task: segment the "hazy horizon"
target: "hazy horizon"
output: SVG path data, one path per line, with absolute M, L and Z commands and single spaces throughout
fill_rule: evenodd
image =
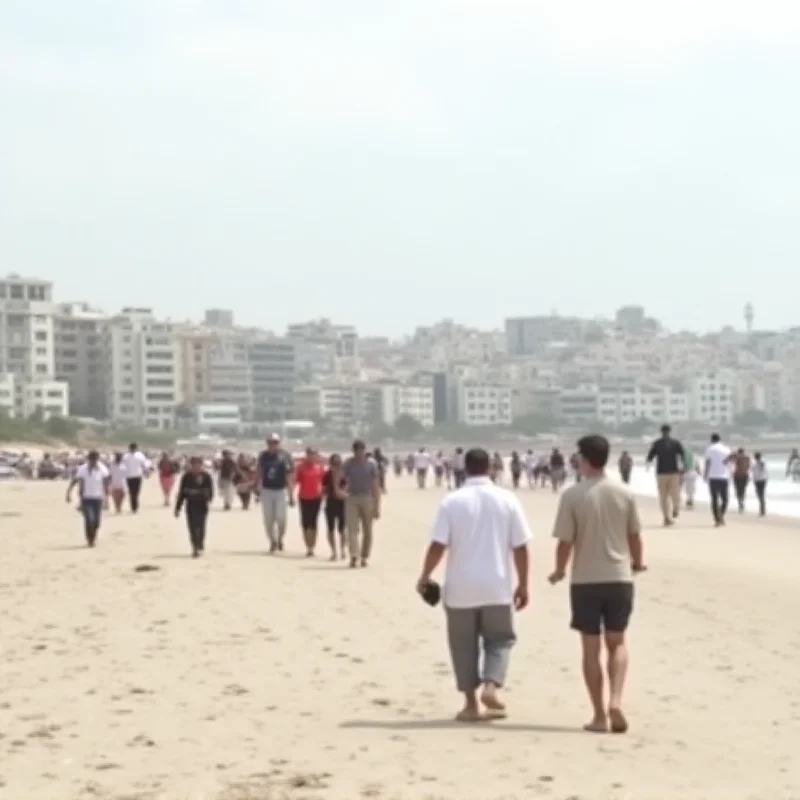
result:
M 0 7 L 0 270 L 53 280 L 58 301 L 86 301 L 113 312 L 125 305 L 151 305 L 160 316 L 199 319 L 206 307 L 232 308 L 239 323 L 283 330 L 288 322 L 323 316 L 392 338 L 445 317 L 485 328 L 501 328 L 503 317 L 550 313 L 610 317 L 620 305 L 641 304 L 670 329 L 742 328 L 744 303 L 754 303 L 756 329 L 800 325 L 786 278 L 800 261 L 800 112 L 794 99 L 800 80 L 800 6 L 787 0 L 675 0 L 669 3 L 507 0 L 282 0 L 120 0 L 116 3 L 6 0 Z

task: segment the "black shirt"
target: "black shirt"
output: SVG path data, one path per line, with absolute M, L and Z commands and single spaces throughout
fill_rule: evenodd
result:
M 210 474 L 205 471 L 194 473 L 190 471 L 182 474 L 177 497 L 176 512 L 180 512 L 185 503 L 188 513 L 206 513 L 214 495 L 213 482 Z
M 219 478 L 222 480 L 232 480 L 237 470 L 237 465 L 233 458 L 227 457 L 223 457 L 220 463 L 219 470 Z
M 258 463 L 261 474 L 261 482 L 262 488 L 276 490 L 286 489 L 288 485 L 288 477 L 292 470 L 292 463 L 288 454 L 281 451 L 273 451 L 265 450 L 260 454 Z
M 680 472 L 683 465 L 684 451 L 680 442 L 668 436 L 659 438 L 653 442 L 647 457 L 647 463 L 651 463 L 655 458 L 656 462 L 656 474 L 661 475 L 667 475 L 676 474 Z

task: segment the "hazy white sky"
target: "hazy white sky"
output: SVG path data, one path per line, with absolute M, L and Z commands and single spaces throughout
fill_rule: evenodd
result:
M 111 311 L 125 304 L 152 305 L 161 315 L 198 317 L 207 306 L 232 307 L 241 321 L 280 329 L 289 321 L 323 314 L 370 332 L 395 334 L 446 315 L 481 326 L 499 326 L 504 316 L 548 312 L 608 316 L 620 304 L 640 302 L 671 326 L 707 328 L 741 323 L 744 302 L 754 302 L 757 326 L 800 324 L 800 104 L 800 3 L 795 0 L 549 0 L 0 0 L 0 270 L 51 278 L 59 300 L 87 299 Z

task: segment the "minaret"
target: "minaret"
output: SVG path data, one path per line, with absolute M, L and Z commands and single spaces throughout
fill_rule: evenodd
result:
M 746 330 L 748 334 L 752 333 L 754 316 L 754 309 L 752 303 L 748 302 L 745 306 L 744 311 L 744 318 L 746 326 Z

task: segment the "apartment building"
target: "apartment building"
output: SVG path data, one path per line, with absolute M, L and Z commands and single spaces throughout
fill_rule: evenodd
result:
M 184 404 L 193 408 L 201 404 L 211 403 L 211 363 L 215 340 L 215 333 L 207 327 L 199 326 L 183 326 L 177 332 L 179 355 L 181 397 Z
M 598 389 L 598 417 L 603 423 L 613 426 L 623 425 L 644 418 L 660 423 L 674 423 L 690 419 L 689 396 L 685 393 L 672 391 L 670 387 L 641 383 L 623 383 L 614 385 L 601 385 Z
M 52 282 L 12 274 L 0 279 L 0 373 L 11 373 L 27 383 L 53 379 L 55 372 L 55 357 L 52 290 Z
M 293 395 L 297 377 L 296 343 L 288 338 L 266 336 L 249 340 L 246 349 L 248 362 L 251 367 L 254 417 L 258 421 L 275 421 L 290 418 L 293 413 Z
M 724 370 L 716 372 L 701 373 L 693 378 L 690 383 L 690 415 L 692 420 L 700 421 L 713 424 L 729 424 L 733 422 L 736 412 L 736 397 L 737 375 L 731 371 Z
M 181 341 L 177 326 L 172 323 L 157 320 L 150 309 L 127 308 L 109 320 L 107 347 L 108 377 L 108 405 L 111 418 L 119 423 L 169 431 L 175 426 L 175 410 L 182 401 Z
M 402 384 L 394 387 L 394 405 L 395 417 L 402 415 L 407 415 L 412 417 L 425 427 L 433 427 L 435 423 L 434 404 L 434 386 L 418 385 L 406 385 Z M 386 423 L 391 424 L 395 421 L 387 419 Z
M 537 316 L 508 318 L 505 321 L 505 336 L 507 353 L 512 356 L 526 356 L 542 354 L 553 342 L 576 343 L 581 341 L 589 321 L 576 318 L 562 317 L 555 315 Z
M 56 305 L 54 315 L 55 377 L 68 383 L 69 389 L 69 406 L 73 415 L 106 420 L 109 415 L 108 400 L 109 396 L 107 355 L 108 319 L 107 315 L 85 303 L 69 303 Z
M 211 349 L 209 367 L 210 403 L 225 406 L 238 406 L 242 419 L 252 420 L 255 406 L 253 379 L 253 370 L 248 361 L 248 344 L 246 336 L 240 332 L 231 331 L 230 333 L 217 333 Z
M 15 373 L 1 373 L 0 378 L 0 412 L 11 417 L 27 417 L 40 413 L 45 418 L 52 416 L 69 416 L 69 387 L 65 382 L 56 380 L 42 380 L 29 383 Z
M 512 389 L 508 386 L 467 382 L 463 382 L 458 386 L 457 398 L 458 421 L 463 424 L 473 426 L 482 426 L 509 425 L 513 422 L 512 409 Z

